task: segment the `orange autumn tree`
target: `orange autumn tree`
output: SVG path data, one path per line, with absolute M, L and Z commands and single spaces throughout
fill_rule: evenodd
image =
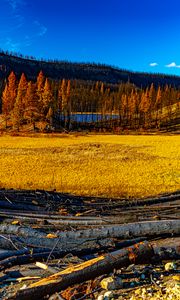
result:
M 71 82 L 72 81 L 68 80 L 66 94 L 67 110 L 67 128 L 69 129 L 71 125 Z
M 155 123 L 156 121 L 156 126 L 157 128 L 160 124 L 160 122 L 162 111 L 162 94 L 161 87 L 159 86 L 157 91 L 155 103 L 156 118 Z
M 45 81 L 45 77 L 42 71 L 40 71 L 37 77 L 36 85 L 37 87 L 36 91 L 37 95 L 37 97 L 39 104 L 40 108 L 43 108 L 43 96 Z
M 25 97 L 27 89 L 28 83 L 24 73 L 22 73 L 18 86 L 17 93 L 17 95 L 13 111 L 13 123 L 15 127 L 19 130 L 19 128 L 23 120 L 24 111 L 25 107 Z
M 130 125 L 134 124 L 133 123 L 132 121 L 134 118 L 136 108 L 137 100 L 137 94 L 135 90 L 133 89 L 132 88 L 131 94 L 130 94 L 128 103 L 129 119 Z
M 149 112 L 151 104 L 149 94 L 149 92 L 148 87 L 144 93 L 144 90 L 141 96 L 141 99 L 139 107 L 143 122 L 143 126 L 144 125 L 146 126 L 148 122 Z
M 40 113 L 39 104 L 38 98 L 36 92 L 36 85 L 34 84 L 30 81 L 28 84 L 27 91 L 25 97 L 25 108 L 23 118 L 31 124 L 33 124 L 33 127 L 35 131 L 35 125 L 36 121 L 38 121 L 40 117 Z
M 65 127 L 69 127 L 70 125 L 71 106 L 71 100 L 70 96 L 71 92 L 71 81 L 69 80 L 68 79 L 67 84 L 65 79 L 63 79 L 60 86 L 59 91 L 59 107 L 61 111 L 61 115 L 62 113 L 64 117 L 64 121 Z
M 50 82 L 49 79 L 46 78 L 44 88 L 42 95 L 42 101 L 43 105 L 42 110 L 44 117 L 46 118 L 47 115 L 50 107 L 52 107 L 53 99 L 53 95 Z
M 58 94 L 58 100 L 59 106 L 58 104 L 60 112 L 62 113 L 66 107 L 66 83 L 65 79 L 62 79 L 62 81 L 59 87 Z
M 7 128 L 7 124 L 9 113 L 9 92 L 8 83 L 7 85 L 6 83 L 5 88 L 2 95 L 2 112 L 4 116 L 5 124 L 5 128 Z
M 7 128 L 7 121 L 14 107 L 16 97 L 17 93 L 17 83 L 16 74 L 15 76 L 14 72 L 11 72 L 8 78 L 8 80 L 5 86 L 5 88 L 2 95 L 2 111 L 5 117 L 6 126 Z

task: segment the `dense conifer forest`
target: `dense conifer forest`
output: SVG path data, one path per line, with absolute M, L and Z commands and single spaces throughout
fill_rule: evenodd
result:
M 1 52 L 0 57 L 0 63 L 1 127 L 7 129 L 20 130 L 23 126 L 32 125 L 34 129 L 39 128 L 39 123 L 44 124 L 44 128 L 51 130 L 72 130 L 83 129 L 107 131 L 126 129 L 132 129 L 136 130 L 141 128 L 146 129 L 153 128 L 160 129 L 164 126 L 172 124 L 177 124 L 179 119 L 180 77 L 140 73 L 134 73 L 113 68 L 105 65 L 87 64 L 82 64 L 53 61 L 39 61 L 30 56 L 24 58 L 20 55 Z

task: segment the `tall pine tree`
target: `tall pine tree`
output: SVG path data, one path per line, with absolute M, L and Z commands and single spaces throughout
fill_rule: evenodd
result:
M 25 105 L 25 97 L 27 89 L 28 83 L 24 74 L 25 73 L 22 73 L 18 86 L 17 95 L 14 107 L 13 114 L 13 122 L 14 126 L 18 128 L 18 130 L 23 120 Z
M 40 118 L 40 111 L 38 98 L 36 92 L 36 88 L 35 84 L 34 84 L 30 81 L 29 83 L 28 81 L 28 86 L 27 91 L 25 97 L 25 102 L 24 119 L 25 119 L 31 124 L 33 124 L 33 127 L 35 131 L 35 122 L 39 120 Z
M 50 107 L 51 107 L 53 100 L 53 94 L 51 88 L 50 82 L 49 79 L 46 78 L 43 92 L 42 96 L 43 108 L 44 109 L 42 109 L 45 119 L 48 112 Z
M 14 72 L 11 72 L 8 78 L 8 80 L 5 86 L 5 88 L 2 95 L 2 113 L 4 114 L 5 122 L 5 127 L 7 127 L 7 121 L 12 112 L 13 109 L 15 104 L 15 101 L 17 93 L 17 80 L 15 75 Z

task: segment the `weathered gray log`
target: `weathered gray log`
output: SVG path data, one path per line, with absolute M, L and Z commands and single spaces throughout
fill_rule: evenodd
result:
M 28 227 L 19 226 L 15 225 L 4 224 L 0 224 L 0 233 L 3 234 L 11 234 L 19 236 L 23 236 L 25 237 L 32 236 L 37 238 L 41 238 L 46 237 L 46 233 L 41 232 Z
M 46 252 L 44 252 L 27 254 L 19 255 L 10 257 L 5 259 L 1 261 L 0 262 L 0 271 L 2 271 L 8 268 L 10 268 L 16 265 L 20 265 L 29 264 L 35 261 L 39 260 L 41 261 L 48 258 L 50 254 L 50 251 Z M 59 258 L 63 256 L 62 255 L 59 251 L 53 251 L 55 252 L 51 253 L 51 257 L 55 258 Z
M 60 239 L 58 245 L 59 249 L 62 249 L 62 247 L 68 248 L 72 248 L 76 247 L 85 242 L 94 240 L 98 239 L 115 238 L 127 239 L 136 237 L 147 236 L 160 236 L 166 234 L 172 235 L 173 234 L 180 234 L 180 220 L 163 220 L 161 221 L 150 221 L 134 223 L 130 223 L 122 225 L 111 226 L 107 226 L 103 228 L 87 229 L 85 230 L 61 232 L 57 235 Z M 0 232 L 17 235 L 17 236 L 22 237 L 21 240 L 22 244 L 29 245 L 33 245 L 39 247 L 51 248 L 56 243 L 56 239 L 47 239 L 46 234 L 27 227 L 23 227 L 14 225 L 0 225 Z
M 2 234 L 4 235 L 0 235 L 0 243 L 1 249 L 7 250 L 18 251 L 22 250 L 27 250 L 33 247 L 28 247 L 26 243 L 26 238 L 16 236 L 12 235 L 8 235 Z M 41 251 L 48 251 L 49 249 L 48 247 L 48 249 L 41 247 Z M 37 250 L 38 248 L 38 246 L 34 246 L 36 247 Z M 36 240 L 38 240 L 37 237 Z M 39 247 L 40 249 L 40 246 Z
M 76 239 L 78 240 L 71 239 L 51 238 L 47 238 L 25 237 L 9 236 L 5 235 L 7 236 L 0 236 L 0 244 L 2 249 L 13 250 L 34 249 L 40 249 L 43 251 L 48 251 L 53 249 L 57 251 L 59 251 L 65 254 L 66 254 L 74 250 L 78 251 L 79 250 L 86 249 L 90 248 L 92 252 L 94 248 L 95 249 L 97 250 L 101 248 L 107 249 L 108 247 L 112 247 L 116 244 L 114 244 L 114 239 L 109 238 L 101 239 Z
M 1 210 L 0 213 L 0 215 L 4 216 L 8 216 L 9 217 L 10 215 L 15 216 L 13 215 L 23 216 L 31 218 L 37 218 L 35 217 L 46 219 L 50 218 L 51 219 L 57 219 L 81 220 L 99 220 L 103 219 L 101 217 L 89 216 L 80 216 L 66 215 L 62 215 L 58 213 L 54 212 L 53 213 L 51 212 L 47 213 L 33 212 L 34 213 L 27 211 L 20 211 L 14 210 L 16 211 L 5 210 Z
M 16 299 L 20 300 L 43 299 L 47 296 L 66 288 L 74 284 L 83 282 L 101 275 L 112 271 L 123 266 L 127 266 L 130 264 L 137 262 L 141 262 L 148 258 L 150 258 L 154 255 L 152 248 L 148 242 L 137 244 L 128 248 L 110 253 L 105 256 L 101 256 L 86 262 L 73 267 L 71 267 L 63 271 L 41 280 L 35 283 L 30 285 L 29 288 L 23 290 L 19 290 L 13 294 L 10 294 L 5 297 L 5 299 L 10 299 L 14 300 Z
M 79 248 L 77 249 L 91 248 L 89 249 L 98 248 L 104 246 L 112 246 L 114 245 L 114 241 L 111 237 L 103 239 L 105 238 L 100 239 L 96 238 L 81 239 L 81 238 L 74 240 L 76 239 L 52 238 L 46 238 L 26 237 L 20 237 L 18 240 L 23 244 L 21 245 L 25 245 L 29 248 L 36 248 L 34 247 L 40 248 L 53 249 L 61 251 L 63 250 L 67 251 L 71 252 L 70 251 Z
M 7 217 L 9 218 L 21 220 L 32 222 L 34 223 L 34 221 L 39 222 L 45 221 L 50 224 L 57 225 L 102 225 L 107 223 L 106 221 L 99 218 L 93 219 L 83 218 L 83 219 L 76 217 L 78 218 L 71 219 L 71 217 L 65 219 L 60 217 L 59 215 L 59 219 L 47 218 L 39 218 L 38 215 L 34 217 L 24 216 L 14 214 L 14 215 L 9 214 Z M 109 220 L 109 223 L 113 223 L 113 220 Z
M 39 248 L 41 249 L 35 248 L 36 249 L 32 248 L 26 248 L 28 249 L 16 250 L 12 250 L 3 252 L 5 253 L 0 253 L 0 264 L 1 266 L 1 261 L 12 257 L 31 254 L 38 253 L 48 252 L 48 253 L 52 252 L 47 249 L 45 249 Z
M 172 235 L 173 234 L 180 234 L 180 220 L 163 220 L 159 221 L 147 221 L 132 223 L 123 224 L 123 225 L 108 226 L 100 228 L 92 228 L 84 230 L 72 231 L 60 232 L 59 235 L 62 238 L 70 238 L 74 239 L 81 238 L 104 238 L 109 237 L 126 239 L 127 238 L 131 238 L 145 236 L 160 236 L 166 234 Z

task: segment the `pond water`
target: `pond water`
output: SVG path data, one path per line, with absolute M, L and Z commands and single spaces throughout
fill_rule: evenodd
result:
M 102 121 L 114 119 L 118 119 L 119 117 L 119 115 L 115 114 L 109 114 L 103 115 L 96 113 L 86 113 L 80 114 L 82 113 L 78 113 L 74 114 L 71 114 L 71 121 L 82 123 L 89 122 L 87 123 Z M 63 116 L 60 118 L 64 118 Z

